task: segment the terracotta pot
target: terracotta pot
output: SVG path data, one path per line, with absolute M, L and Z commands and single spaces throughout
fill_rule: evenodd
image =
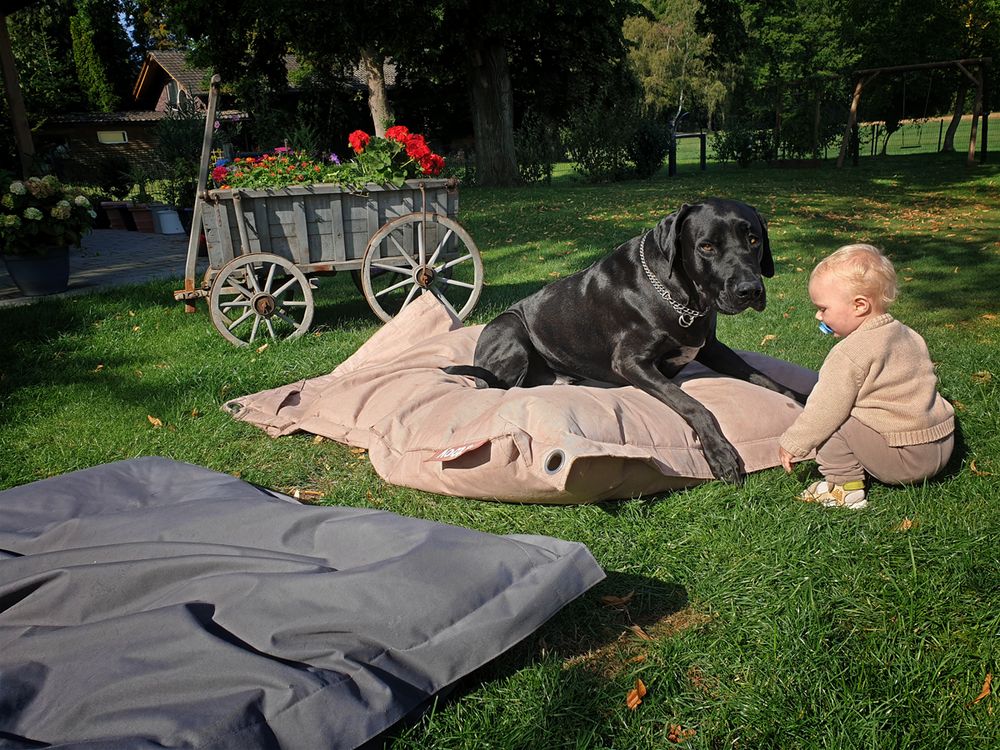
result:
M 135 205 L 131 206 L 130 211 L 135 224 L 136 230 L 140 232 L 153 233 L 155 229 L 152 213 L 152 211 L 148 205 L 143 204 L 141 205 Z
M 68 289 L 69 267 L 69 247 L 51 247 L 42 255 L 2 255 L 10 277 L 25 296 L 39 296 L 59 293 Z
M 100 203 L 100 208 L 104 210 L 107 216 L 108 222 L 108 228 L 121 230 L 128 229 L 127 219 L 128 209 L 126 202 L 114 201 L 104 201 Z

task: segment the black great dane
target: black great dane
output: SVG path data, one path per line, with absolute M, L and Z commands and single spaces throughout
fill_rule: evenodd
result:
M 765 221 L 752 206 L 732 200 L 708 199 L 701 203 L 683 206 L 640 236 L 632 239 L 586 269 L 552 283 L 508 309 L 485 327 L 477 343 L 473 367 L 461 366 L 445 368 L 448 373 L 477 377 L 491 387 L 506 388 L 551 384 L 560 379 L 579 380 L 587 379 L 638 387 L 671 407 L 686 420 L 698 437 L 714 476 L 736 483 L 743 475 L 741 457 L 721 432 L 711 413 L 670 379 L 694 359 L 716 372 L 769 388 L 804 404 L 805 396 L 780 385 L 752 367 L 716 337 L 717 313 L 736 314 L 748 308 L 764 310 L 766 297 L 762 278 L 775 274 Z

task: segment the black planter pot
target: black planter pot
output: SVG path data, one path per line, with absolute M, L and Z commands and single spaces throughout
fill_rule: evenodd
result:
M 2 255 L 10 277 L 25 296 L 39 296 L 53 294 L 65 291 L 68 287 L 69 271 L 69 247 L 59 247 L 50 249 L 42 255 Z

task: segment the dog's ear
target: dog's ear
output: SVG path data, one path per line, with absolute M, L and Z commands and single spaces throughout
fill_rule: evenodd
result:
M 680 208 L 660 221 L 653 230 L 653 238 L 668 262 L 670 270 L 668 277 L 672 275 L 674 263 L 680 255 L 681 229 L 685 220 L 694 207 L 688 204 L 683 204 Z
M 755 209 L 754 211 L 760 223 L 762 232 L 761 239 L 762 244 L 760 265 L 761 273 L 764 277 L 770 278 L 774 276 L 775 272 L 774 262 L 769 243 L 767 222 Z

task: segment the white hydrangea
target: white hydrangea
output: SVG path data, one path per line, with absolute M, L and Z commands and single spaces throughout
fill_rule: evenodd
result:
M 74 199 L 74 203 L 76 206 L 89 208 L 91 205 L 89 201 L 86 196 L 82 195 L 77 195 Z
M 39 221 L 43 218 L 43 214 L 38 208 L 34 207 L 27 207 L 24 212 L 24 218 L 31 220 Z
M 25 184 L 21 181 L 14 181 L 9 185 L 10 192 L 16 195 L 24 195 L 26 192 L 26 188 Z

